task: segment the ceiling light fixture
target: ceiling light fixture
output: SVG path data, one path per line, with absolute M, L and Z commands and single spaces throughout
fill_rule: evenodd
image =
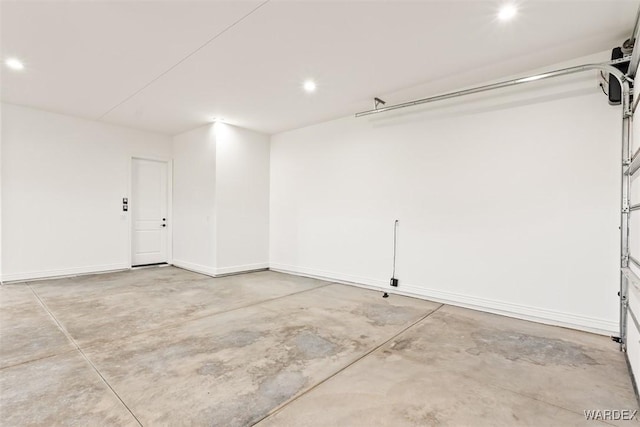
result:
M 511 4 L 504 4 L 500 9 L 498 13 L 498 19 L 502 21 L 508 21 L 514 18 L 517 13 L 517 8 L 515 5 Z
M 310 93 L 315 92 L 316 88 L 316 84 L 315 82 L 311 80 L 307 80 L 306 82 L 305 80 L 303 87 L 306 92 Z
M 22 70 L 24 69 L 24 65 L 21 61 L 16 58 L 7 58 L 4 62 L 7 67 L 13 70 L 18 71 Z

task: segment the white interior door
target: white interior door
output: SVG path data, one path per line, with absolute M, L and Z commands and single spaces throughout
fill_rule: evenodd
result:
M 132 166 L 132 191 L 130 203 L 132 218 L 132 265 L 134 266 L 168 262 L 168 225 L 167 221 L 168 203 L 168 163 L 164 162 L 140 159 L 133 159 Z

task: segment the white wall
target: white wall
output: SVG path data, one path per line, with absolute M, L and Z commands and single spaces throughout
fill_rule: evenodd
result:
M 208 274 L 215 274 L 215 203 L 215 170 L 216 158 L 214 125 L 208 125 L 173 137 L 173 217 L 173 264 Z
M 101 123 L 14 105 L 2 104 L 2 277 L 3 281 L 129 268 L 129 234 L 126 214 L 122 212 L 122 198 L 127 196 L 130 172 L 129 168 L 131 156 L 170 157 L 170 137 Z
M 222 123 L 216 123 L 216 130 L 216 219 L 217 273 L 222 274 L 266 268 L 269 267 L 269 175 L 270 141 L 267 135 Z
M 173 137 L 174 165 L 174 264 L 186 268 L 213 276 L 268 267 L 269 199 L 269 136 L 222 123 L 216 123 Z
M 541 81 L 528 86 L 366 118 L 345 118 L 272 136 L 271 155 L 271 192 L 270 261 L 273 269 L 340 280 L 390 290 L 393 220 L 400 219 L 397 273 L 400 283 L 399 292 L 539 321 L 607 333 L 616 333 L 618 320 L 619 256 L 620 108 L 609 106 L 592 74 L 547 83 Z

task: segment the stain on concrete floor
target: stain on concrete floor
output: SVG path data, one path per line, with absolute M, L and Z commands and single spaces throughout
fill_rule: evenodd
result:
M 399 325 L 404 324 L 410 320 L 412 314 L 403 307 L 390 304 L 374 303 L 376 304 L 364 304 L 359 306 L 352 311 L 353 314 L 366 317 L 374 326 L 390 325 Z
M 227 371 L 224 363 L 216 360 L 212 360 L 206 362 L 196 370 L 199 375 L 219 377 L 220 376 Z
M 337 345 L 328 340 L 323 338 L 316 333 L 306 330 L 308 331 L 303 331 L 295 337 L 294 341 L 297 348 L 300 351 L 304 354 L 305 358 L 310 359 L 326 357 L 333 355 L 337 353 Z
M 541 366 L 550 365 L 577 366 L 582 365 L 598 365 L 597 361 L 587 354 L 588 349 L 580 345 L 558 339 L 548 338 L 520 333 L 516 331 L 501 331 L 482 329 L 471 333 L 475 346 L 466 350 L 469 354 L 476 355 L 487 352 L 501 355 L 505 359 L 513 361 L 521 360 Z

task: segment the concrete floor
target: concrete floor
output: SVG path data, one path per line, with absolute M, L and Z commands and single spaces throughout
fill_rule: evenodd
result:
M 170 266 L 116 273 L 7 285 L 0 287 L 0 425 L 119 425 L 299 426 L 558 425 L 640 425 L 639 421 L 606 423 L 585 420 L 584 409 L 638 409 L 623 356 L 608 338 L 404 297 L 382 298 L 379 292 L 266 271 L 214 279 Z

